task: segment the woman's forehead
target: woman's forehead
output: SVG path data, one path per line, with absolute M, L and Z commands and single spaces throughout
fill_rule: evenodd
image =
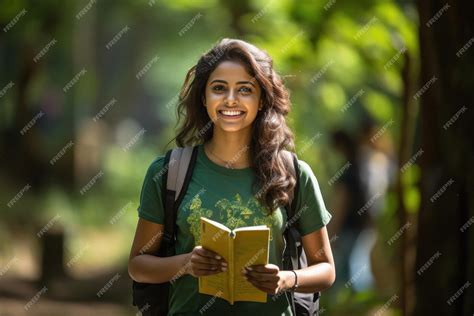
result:
M 213 80 L 224 80 L 230 83 L 242 81 L 249 81 L 256 82 L 255 78 L 248 73 L 247 70 L 242 62 L 234 61 L 223 61 L 218 65 L 214 71 L 210 74 L 209 81 L 210 82 Z

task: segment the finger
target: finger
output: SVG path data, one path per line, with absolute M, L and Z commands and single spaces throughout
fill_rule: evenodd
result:
M 199 270 L 195 273 L 197 277 L 202 276 L 213 275 L 215 274 L 222 273 L 222 271 L 216 270 Z
M 277 274 L 279 271 L 279 267 L 275 265 L 270 264 L 268 265 L 255 265 L 245 268 L 249 271 L 255 271 L 261 273 L 273 274 Z
M 193 267 L 194 269 L 211 270 L 215 270 L 226 271 L 226 267 L 223 267 L 219 265 L 211 265 L 204 263 L 193 263 Z
M 276 291 L 276 289 L 272 289 L 271 287 L 263 286 L 261 284 L 257 283 L 254 281 L 248 280 L 254 287 L 266 293 L 270 294 L 274 294 Z
M 218 259 L 219 260 L 223 258 L 218 254 L 210 250 L 203 248 L 201 247 L 203 246 L 197 246 L 196 248 L 196 252 L 201 256 L 214 259 Z
M 191 261 L 194 263 L 203 263 L 211 265 L 220 266 L 227 266 L 227 264 L 221 260 L 213 259 L 214 258 L 205 257 L 198 255 L 191 257 Z
M 271 282 L 276 283 L 279 281 L 279 277 L 276 275 L 265 274 L 253 272 L 251 272 L 246 274 L 247 278 L 260 282 Z

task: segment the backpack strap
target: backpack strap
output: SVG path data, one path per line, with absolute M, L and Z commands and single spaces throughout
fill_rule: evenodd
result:
M 198 152 L 198 146 L 178 147 L 168 151 L 165 158 L 165 163 L 168 162 L 164 167 L 167 169 L 166 174 L 163 178 L 163 187 L 165 190 L 165 223 L 163 239 L 167 245 L 169 255 L 174 254 L 174 244 L 176 237 L 176 226 L 177 210 L 188 188 L 192 175 Z
M 295 227 L 297 220 L 293 220 L 296 213 L 296 201 L 299 191 L 299 171 L 298 160 L 296 154 L 289 151 L 284 150 L 285 163 L 289 172 L 295 177 L 296 181 L 295 188 L 290 196 L 289 203 L 285 207 L 287 214 L 287 221 L 284 234 L 286 245 L 288 249 L 290 260 L 287 264 L 291 263 L 291 269 L 299 269 L 299 259 L 298 248 L 301 242 L 299 236 Z M 296 315 L 296 310 L 295 297 L 293 292 L 287 292 L 291 308 L 294 315 Z

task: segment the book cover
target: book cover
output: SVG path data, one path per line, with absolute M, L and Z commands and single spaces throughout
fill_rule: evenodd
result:
M 221 297 L 233 305 L 235 301 L 243 301 L 266 302 L 268 294 L 256 288 L 241 275 L 241 270 L 246 266 L 262 264 L 268 264 L 269 255 L 270 230 L 266 225 L 242 227 L 232 230 L 222 224 L 203 217 L 200 218 L 201 238 L 201 246 L 215 252 L 225 259 L 228 265 L 227 271 L 212 275 L 199 277 L 199 293 Z

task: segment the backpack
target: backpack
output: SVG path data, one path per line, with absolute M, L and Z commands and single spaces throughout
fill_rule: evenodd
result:
M 177 210 L 187 190 L 193 171 L 197 156 L 197 146 L 176 147 L 165 154 L 164 167 L 165 172 L 162 176 L 162 196 L 165 197 L 164 202 L 165 221 L 164 226 L 164 231 L 159 249 L 154 255 L 164 257 L 175 255 L 176 223 Z M 298 194 L 300 181 L 297 181 L 293 194 L 290 198 L 289 205 L 285 206 L 288 219 L 283 235 L 285 244 L 283 254 L 282 270 L 300 269 L 308 266 L 300 235 L 295 226 L 299 217 L 295 209 L 295 203 L 291 203 Z M 143 283 L 133 281 L 133 303 L 143 315 L 154 316 L 166 316 L 168 312 L 168 303 L 170 282 L 160 283 L 161 284 Z M 312 293 L 302 293 L 290 291 L 284 292 L 295 316 L 319 316 L 319 304 L 320 292 Z M 297 180 L 299 173 L 297 155 L 288 151 L 283 151 L 287 157 L 287 165 Z

